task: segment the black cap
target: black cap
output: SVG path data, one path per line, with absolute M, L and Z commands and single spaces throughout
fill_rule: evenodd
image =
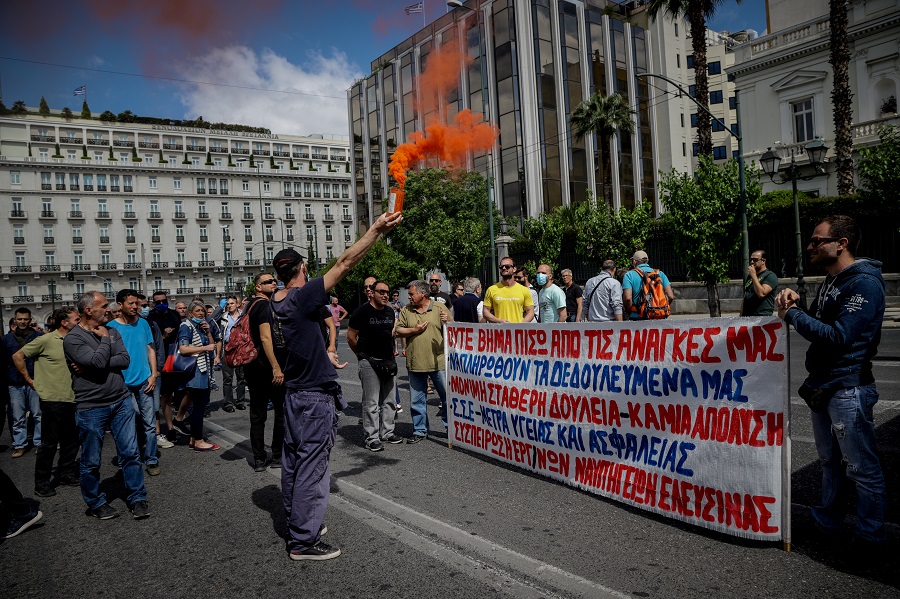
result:
M 304 260 L 303 256 L 293 249 L 287 248 L 280 251 L 274 256 L 273 265 L 280 279 L 283 275 L 287 275 L 295 266 Z

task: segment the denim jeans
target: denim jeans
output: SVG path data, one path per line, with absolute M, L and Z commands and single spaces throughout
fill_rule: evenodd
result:
M 368 360 L 360 358 L 358 373 L 362 388 L 361 411 L 366 444 L 391 436 L 394 432 L 394 424 L 396 416 L 396 405 L 391 397 L 394 386 L 394 376 L 382 376 L 375 372 Z
M 884 524 L 886 501 L 885 479 L 877 456 L 873 412 L 878 396 L 875 384 L 843 389 L 833 395 L 825 412 L 811 412 L 812 423 L 816 446 L 823 471 L 821 505 L 812 508 L 813 518 L 826 530 L 836 531 L 841 527 L 844 517 L 841 501 L 842 493 L 849 479 L 855 483 L 858 498 L 857 513 L 857 536 L 869 541 L 882 541 L 886 539 Z
M 410 408 L 415 436 L 426 436 L 429 430 L 428 422 L 426 396 L 427 398 L 427 382 L 430 378 L 439 396 L 441 403 L 439 414 L 443 425 L 447 427 L 446 412 L 446 403 L 445 370 L 425 372 L 408 372 L 410 392 Z
M 126 501 L 130 507 L 137 501 L 146 500 L 147 494 L 144 484 L 144 474 L 140 459 L 137 442 L 135 423 L 136 415 L 132 398 L 128 396 L 107 406 L 82 409 L 76 411 L 76 418 L 81 444 L 80 479 L 82 495 L 89 508 L 96 509 L 107 502 L 105 493 L 100 490 L 100 472 L 102 444 L 106 429 L 110 429 L 117 451 L 125 485 L 129 493 Z
M 158 465 L 157 451 L 156 420 L 155 400 L 153 392 L 145 393 L 147 381 L 137 386 L 128 387 L 134 402 L 133 406 L 137 414 L 136 421 L 136 430 L 139 448 L 142 440 L 144 445 L 143 454 L 143 461 L 145 465 Z
M 37 391 L 27 385 L 17 386 L 8 386 L 10 397 L 10 405 L 12 416 L 12 435 L 13 445 L 15 449 L 24 448 L 27 444 L 27 413 L 30 412 L 34 422 L 33 446 L 37 447 L 41 445 L 41 420 L 40 399 Z

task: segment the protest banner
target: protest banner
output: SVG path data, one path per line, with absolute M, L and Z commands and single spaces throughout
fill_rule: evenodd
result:
M 493 325 L 449 323 L 445 331 L 449 442 L 600 495 L 679 520 L 745 538 L 789 541 L 789 459 L 788 360 L 785 327 L 777 317 L 630 322 Z

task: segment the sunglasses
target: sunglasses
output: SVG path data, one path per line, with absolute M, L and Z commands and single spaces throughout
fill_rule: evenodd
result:
M 763 261 L 766 259 L 762 258 L 750 258 L 750 262 L 753 263 L 755 263 L 759 261 Z
M 829 243 L 838 241 L 842 238 L 828 237 L 811 237 L 807 243 L 817 249 L 821 244 Z
M 272 284 L 277 282 L 276 279 L 267 279 L 269 280 L 260 281 L 259 284 L 261 285 L 265 285 Z
M 431 278 L 430 283 L 439 283 L 442 281 L 439 279 L 432 279 Z
M 501 264 L 499 268 L 500 270 L 512 268 L 516 267 L 512 264 Z
M 164 304 L 162 303 L 167 303 L 167 300 L 165 299 L 161 300 L 153 300 L 155 305 Z
M 374 293 L 383 294 L 387 295 L 391 292 L 387 289 L 376 289 L 375 288 Z

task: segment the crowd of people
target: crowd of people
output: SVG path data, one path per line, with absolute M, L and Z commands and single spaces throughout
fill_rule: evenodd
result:
M 204 421 L 218 368 L 222 368 L 224 412 L 249 409 L 253 470 L 281 469 L 283 502 L 288 524 L 286 547 L 293 560 L 327 560 L 341 554 L 322 540 L 329 490 L 329 458 L 340 412 L 347 408 L 335 371 L 347 366 L 338 359 L 338 332 L 347 320 L 347 344 L 357 359 L 362 393 L 360 422 L 366 450 L 380 453 L 388 444 L 418 444 L 430 434 L 425 398 L 433 388 L 440 400 L 439 418 L 446 432 L 447 416 L 443 327 L 448 323 L 596 322 L 650 319 L 647 296 L 655 280 L 658 301 L 671 303 L 675 297 L 666 274 L 650 266 L 647 252 L 636 251 L 626 272 L 608 259 L 582 289 L 574 282 L 570 269 L 562 270 L 559 285 L 549 264 L 538 265 L 535 276 L 506 256 L 499 263 L 499 281 L 486 289 L 473 277 L 452 285 L 452 295 L 441 291 L 443 280 L 438 272 L 407 284 L 408 304 L 401 305 L 399 291 L 373 276 L 364 281 L 367 301 L 349 314 L 329 292 L 364 256 L 380 235 L 399 225 L 402 215 L 384 215 L 321 277 L 309 279 L 304 258 L 291 248 L 280 251 L 273 259 L 275 274 L 264 272 L 254 278 L 254 294 L 247 298 L 227 297 L 217 309 L 198 300 L 170 307 L 165 292 L 155 292 L 149 300 L 133 288 L 120 290 L 112 307 L 102 292 L 86 292 L 74 306 L 55 310 L 46 334 L 35 325 L 28 308 L 18 308 L 1 345 L 14 459 L 27 453 L 30 415 L 35 458 L 35 495 L 54 496 L 59 485 L 78 485 L 91 515 L 102 520 L 119 515 L 99 486 L 102 440 L 109 431 L 116 446 L 115 462 L 128 492 L 126 503 L 135 520 L 151 515 L 143 475 L 160 475 L 159 448 L 172 448 L 181 437 L 194 452 L 212 452 L 221 448 L 204 437 Z M 878 398 L 870 363 L 877 349 L 884 308 L 884 284 L 877 261 L 854 258 L 860 234 L 847 216 L 822 220 L 807 247 L 814 262 L 829 274 L 811 309 L 802 310 L 795 291 L 776 292 L 778 278 L 766 268 L 766 252 L 757 249 L 751 256 L 741 315 L 777 314 L 811 342 L 807 363 L 809 376 L 800 391 L 813 410 L 815 441 L 824 468 L 822 505 L 813 509 L 816 524 L 829 535 L 840 529 L 843 517 L 837 500 L 844 475 L 858 484 L 857 538 L 870 544 L 884 540 L 884 479 L 875 451 L 872 407 Z M 6 537 L 17 535 L 41 518 L 0 469 L 0 498 L 12 516 Z M 400 407 L 397 356 L 405 356 L 413 434 L 404 439 L 395 430 Z M 254 356 L 238 366 L 227 360 L 229 339 L 246 319 Z M 264 433 L 269 410 L 273 412 L 271 455 L 267 454 Z M 193 357 L 194 367 L 186 373 L 173 366 L 180 359 Z

